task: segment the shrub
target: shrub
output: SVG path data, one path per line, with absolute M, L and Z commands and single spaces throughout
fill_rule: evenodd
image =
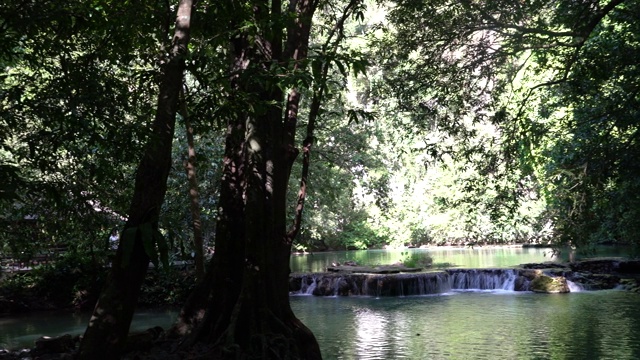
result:
M 403 258 L 401 261 L 404 266 L 414 268 L 419 268 L 417 267 L 423 268 L 430 267 L 433 263 L 433 259 L 428 253 L 424 252 L 411 252 L 407 251 L 401 253 Z

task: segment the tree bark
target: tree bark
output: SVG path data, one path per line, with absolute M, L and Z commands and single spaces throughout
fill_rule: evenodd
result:
M 184 343 L 186 347 L 198 341 L 214 345 L 210 353 L 202 354 L 202 358 L 321 359 L 318 343 L 310 330 L 298 320 L 290 307 L 288 285 L 291 242 L 286 229 L 286 195 L 291 167 L 297 154 L 294 144 L 299 94 L 292 92 L 285 103 L 284 93 L 276 86 L 269 86 L 269 81 L 277 81 L 278 74 L 271 73 L 272 64 L 299 68 L 305 59 L 312 18 L 318 1 L 292 1 L 289 9 L 296 11 L 296 19 L 289 24 L 288 43 L 284 47 L 283 34 L 267 25 L 281 22 L 280 3 L 276 1 L 268 9 L 266 3 L 256 2 L 252 10 L 252 21 L 262 27 L 258 35 L 241 33 L 232 39 L 234 59 L 231 84 L 239 99 L 251 93 L 251 106 L 261 110 L 238 113 L 228 124 L 215 251 L 204 278 L 183 309 L 174 333 L 189 335 Z
M 166 183 L 171 165 L 171 154 L 179 92 L 182 85 L 184 58 L 189 40 L 189 31 L 191 22 L 192 0 L 180 0 L 170 56 L 166 65 L 161 83 L 156 114 L 152 127 L 152 134 L 149 139 L 142 159 L 137 170 L 134 193 L 130 207 L 128 219 L 108 278 L 83 337 L 78 354 L 78 359 L 118 359 L 124 347 L 142 283 L 146 273 L 150 259 L 143 244 L 143 227 L 157 232 L 159 215 L 166 191 Z
M 186 106 L 186 99 L 184 95 L 184 90 L 182 90 L 181 108 L 181 112 L 185 125 L 188 149 L 188 157 L 185 162 L 185 166 L 188 182 L 190 204 L 190 208 L 192 217 L 193 243 L 195 256 L 194 258 L 196 274 L 196 279 L 200 280 L 204 278 L 205 269 L 204 264 L 204 245 L 202 231 L 202 225 L 200 209 L 198 182 L 196 174 L 196 155 L 194 141 L 193 130 Z

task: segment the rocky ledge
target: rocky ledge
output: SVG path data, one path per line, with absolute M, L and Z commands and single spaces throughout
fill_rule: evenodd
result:
M 326 273 L 294 274 L 290 277 L 290 294 L 303 294 L 321 296 L 401 296 L 434 294 L 457 290 L 479 289 L 486 290 L 498 289 L 517 291 L 529 291 L 539 293 L 566 293 L 580 289 L 589 290 L 601 290 L 619 287 L 638 292 L 640 288 L 640 260 L 627 260 L 619 258 L 601 258 L 564 264 L 553 262 L 530 264 L 524 264 L 516 268 L 502 269 L 451 269 L 433 272 L 417 272 L 421 269 L 390 266 L 368 268 L 359 266 L 331 266 Z
M 419 272 L 423 270 L 422 268 L 412 267 L 406 267 L 403 265 L 385 265 L 370 267 L 366 266 L 350 265 L 337 265 L 326 268 L 328 272 L 343 273 L 348 273 L 375 274 L 391 274 L 408 273 L 412 273 Z

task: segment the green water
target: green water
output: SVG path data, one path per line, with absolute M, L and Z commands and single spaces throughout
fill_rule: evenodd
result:
M 356 297 L 326 297 L 296 296 L 290 298 L 295 314 L 316 334 L 324 359 L 577 359 L 640 359 L 640 295 L 621 291 L 609 290 L 605 291 L 549 295 L 501 291 L 489 292 L 455 292 L 443 295 L 390 298 Z M 88 320 L 88 315 L 57 314 L 38 314 L 23 317 L 0 318 L 0 347 L 16 348 L 32 346 L 34 340 L 42 335 L 81 334 Z M 172 311 L 150 311 L 137 314 L 132 327 L 135 331 L 158 325 L 167 328 L 175 318 L 176 313 Z
M 511 267 L 526 263 L 537 263 L 549 261 L 559 261 L 576 260 L 594 257 L 627 257 L 634 254 L 631 248 L 617 247 L 600 247 L 589 253 L 584 254 L 567 249 L 558 254 L 553 254 L 550 248 L 525 248 L 517 246 L 486 246 L 473 248 L 461 247 L 434 247 L 426 249 L 366 250 L 324 252 L 309 254 L 299 254 L 291 256 L 290 264 L 292 272 L 323 272 L 335 262 L 343 263 L 348 260 L 354 261 L 361 265 L 379 265 L 392 264 L 402 260 L 409 254 L 425 254 L 431 257 L 435 266 L 466 268 L 484 268 Z
M 454 292 L 442 295 L 389 298 L 292 296 L 291 301 L 293 310 L 316 335 L 325 359 L 640 359 L 640 294 L 612 290 L 550 295 L 506 291 L 482 292 Z M 29 315 L 0 318 L 0 348 L 32 347 L 34 340 L 43 335 L 82 334 L 88 321 L 88 314 L 38 313 Z M 427 250 L 436 263 L 447 263 L 463 268 L 509 267 L 524 263 L 550 261 L 548 250 L 510 247 L 486 248 L 471 249 L 453 248 Z M 292 257 L 293 271 L 322 271 L 334 261 L 354 260 L 361 264 L 392 263 L 401 259 L 403 251 L 378 250 L 325 253 Z M 168 328 L 177 316 L 175 311 L 146 311 L 136 314 L 131 331 L 143 330 L 156 325 Z M 411 249 L 412 252 L 426 252 L 421 249 Z
M 34 346 L 34 341 L 42 336 L 56 336 L 65 334 L 80 335 L 84 333 L 91 314 L 85 313 L 51 312 L 35 312 L 35 313 L 6 317 L 0 317 L 0 348 L 14 349 Z M 173 323 L 177 316 L 177 312 L 173 310 L 149 310 L 147 311 L 140 311 L 135 314 L 131 328 L 132 332 L 145 330 L 151 327 L 158 325 L 166 329 Z
M 299 255 L 292 255 L 290 264 L 293 272 L 323 272 L 335 262 L 342 263 L 347 260 L 355 261 L 359 264 L 366 265 L 377 265 L 392 264 L 402 260 L 409 254 L 428 254 L 433 260 L 434 265 L 439 266 L 469 268 L 510 267 L 525 263 L 542 262 L 554 260 L 549 249 L 513 247 L 490 247 L 456 248 L 446 247 L 444 248 L 418 249 L 390 250 L 363 250 L 327 252 Z
M 601 291 L 551 295 L 504 292 L 467 292 L 436 296 L 393 298 L 354 298 L 292 297 L 291 302 L 295 312 L 317 336 L 325 359 L 640 359 L 640 296 L 622 291 Z

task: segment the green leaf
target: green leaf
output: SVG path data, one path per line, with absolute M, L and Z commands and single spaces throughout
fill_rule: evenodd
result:
M 356 76 L 360 73 L 366 76 L 366 69 L 368 65 L 369 67 L 369 63 L 367 60 L 363 59 L 358 59 L 360 60 L 354 60 L 352 64 L 354 72 L 355 77 Z
M 337 60 L 335 60 L 335 63 L 339 70 L 341 74 L 345 77 L 347 77 L 347 73 L 345 67 L 343 63 Z

